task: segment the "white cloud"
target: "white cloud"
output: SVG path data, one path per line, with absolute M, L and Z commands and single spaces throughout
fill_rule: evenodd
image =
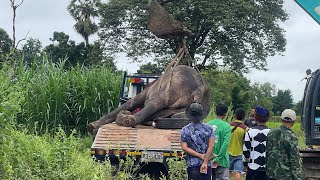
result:
M 258 83 L 269 82 L 275 84 L 278 89 L 290 89 L 293 95 L 294 101 L 298 101 L 302 99 L 304 89 L 305 81 L 299 81 L 306 75 L 305 71 L 308 69 L 315 70 L 319 68 L 319 49 L 318 44 L 320 41 L 320 27 L 316 22 L 293 1 L 285 1 L 285 8 L 290 15 L 289 20 L 285 22 L 282 26 L 286 31 L 287 46 L 286 51 L 283 56 L 277 56 L 268 58 L 268 64 L 267 68 L 270 69 L 266 72 L 254 71 L 246 76 L 254 82 L 260 82 Z

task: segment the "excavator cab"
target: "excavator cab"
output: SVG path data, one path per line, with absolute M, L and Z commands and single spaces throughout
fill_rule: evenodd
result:
M 310 72 L 306 78 L 307 80 L 305 88 L 303 100 L 302 105 L 302 112 L 301 121 L 302 129 L 305 131 L 306 145 L 320 145 L 320 69 L 319 69 L 311 73 L 312 72 L 308 71 Z

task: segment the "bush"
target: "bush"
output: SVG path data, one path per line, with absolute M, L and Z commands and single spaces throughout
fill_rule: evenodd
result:
M 111 168 L 110 163 L 104 163 L 104 164 L 93 161 L 89 155 L 89 152 L 87 148 L 83 148 L 83 141 L 75 136 L 74 132 L 68 137 L 61 128 L 60 128 L 53 138 L 47 134 L 43 136 L 30 135 L 26 132 L 13 131 L 10 139 L 7 144 L 7 148 L 11 150 L 6 152 L 6 167 L 7 171 L 1 174 L 1 179 L 107 179 L 107 177 L 111 177 Z
M 12 132 L 14 128 L 16 116 L 21 109 L 20 105 L 23 101 L 23 97 L 22 90 L 19 83 L 15 81 L 14 71 L 9 67 L 4 64 L 2 69 L 0 71 L 0 129 L 0 174 L 10 173 L 11 169 L 8 160 L 9 154 L 7 153 L 13 150 L 9 146 L 10 141 Z

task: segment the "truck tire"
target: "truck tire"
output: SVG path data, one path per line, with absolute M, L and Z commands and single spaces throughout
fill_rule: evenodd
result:
M 187 118 L 185 112 L 182 112 L 174 114 L 170 117 L 173 118 Z
M 154 121 L 155 123 L 155 127 L 159 129 L 181 129 L 188 124 L 192 122 L 192 121 L 187 118 L 158 118 Z

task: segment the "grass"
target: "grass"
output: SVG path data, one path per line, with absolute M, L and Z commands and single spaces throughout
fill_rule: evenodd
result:
M 86 133 L 86 125 L 90 122 L 98 119 L 118 106 L 121 83 L 122 76 L 120 72 L 115 72 L 110 68 L 103 66 L 87 68 L 79 65 L 68 70 L 63 69 L 64 63 L 57 64 L 53 64 L 44 59 L 41 65 L 32 65 L 30 69 L 25 69 L 22 65 L 18 70 L 17 80 L 23 85 L 25 101 L 22 106 L 22 110 L 18 119 L 18 123 L 26 126 L 30 132 L 34 132 L 40 134 L 48 132 L 55 132 L 60 125 L 67 132 L 71 129 L 75 129 L 83 134 Z
M 293 132 L 295 133 L 298 138 L 299 149 L 300 148 L 305 148 L 307 147 L 305 143 L 305 138 L 304 131 L 302 131 L 301 127 L 301 123 L 295 123 L 293 127 L 292 128 Z M 268 121 L 267 126 L 272 129 L 278 127 L 282 125 L 282 123 L 280 122 L 269 122 Z

